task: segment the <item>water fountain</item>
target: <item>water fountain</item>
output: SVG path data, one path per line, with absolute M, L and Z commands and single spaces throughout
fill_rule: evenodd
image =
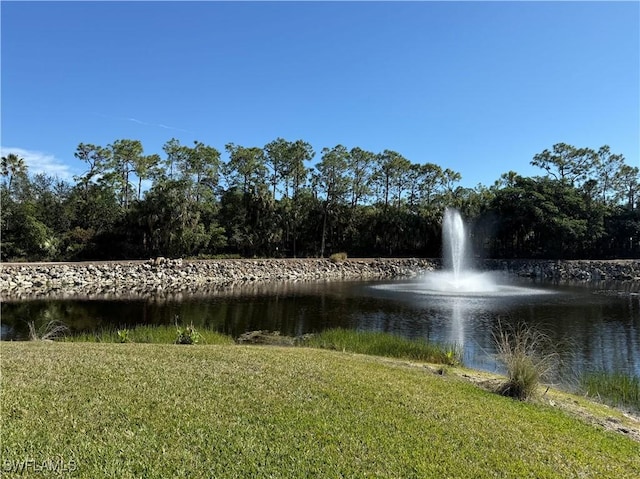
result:
M 462 271 L 465 265 L 467 257 L 466 242 L 466 235 L 463 221 L 459 212 L 452 208 L 446 208 L 444 215 L 442 228 L 443 242 L 443 262 L 448 265 L 453 275 L 454 280 L 459 280 Z
M 487 272 L 480 272 L 469 268 L 470 257 L 466 229 L 459 211 L 453 208 L 446 208 L 444 213 L 442 229 L 443 270 L 426 275 L 423 279 L 424 285 L 427 291 L 452 294 L 456 295 L 463 294 L 493 293 L 498 292 L 499 288 L 491 273 Z
M 372 286 L 373 288 L 393 293 L 395 297 L 410 301 L 433 314 L 432 321 L 442 321 L 446 341 L 465 349 L 465 357 L 469 354 L 473 354 L 473 344 L 467 346 L 465 330 L 470 323 L 480 322 L 495 310 L 519 297 L 552 293 L 552 290 L 512 285 L 506 276 L 496 272 L 476 270 L 472 266 L 472 257 L 468 243 L 468 236 L 464 222 L 459 212 L 452 208 L 447 208 L 444 213 L 442 227 L 442 269 L 426 273 L 417 279 L 407 282 L 396 282 Z
M 459 211 L 453 208 L 446 208 L 444 213 L 442 227 L 442 249 L 443 253 L 441 270 L 426 273 L 416 281 L 405 283 L 396 283 L 376 286 L 382 289 L 389 289 L 423 295 L 448 296 L 466 298 L 483 298 L 501 296 L 508 296 L 538 294 L 550 292 L 533 288 L 516 286 L 504 282 L 505 278 L 494 272 L 476 270 L 471 267 L 471 256 L 465 224 Z

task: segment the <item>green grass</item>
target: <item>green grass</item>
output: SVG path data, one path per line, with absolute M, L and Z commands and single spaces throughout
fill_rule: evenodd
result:
M 620 479 L 640 477 L 640 444 L 624 437 L 598 429 L 553 408 L 512 400 L 483 390 L 451 376 L 438 376 L 421 367 L 374 357 L 307 348 L 243 346 L 132 344 L 16 342 L 2 344 L 0 401 L 2 408 L 0 439 L 3 467 L 25 461 L 59 460 L 75 467 L 66 477 L 100 478 L 233 477 L 276 478 L 342 477 L 437 478 L 540 478 L 603 477 Z M 5 470 L 5 477 L 26 477 Z
M 584 374 L 581 378 L 581 385 L 582 389 L 588 396 L 616 406 L 631 407 L 640 412 L 640 377 L 622 372 L 615 372 L 597 371 Z
M 126 334 L 127 342 L 140 343 L 148 343 L 171 344 L 175 343 L 178 336 L 177 326 L 173 325 L 139 325 L 132 328 L 128 329 Z M 118 343 L 122 342 L 117 329 L 104 329 L 96 332 L 75 334 L 66 336 L 63 340 L 71 342 L 89 342 Z M 213 330 L 196 328 L 201 337 L 200 342 L 204 344 L 214 345 L 215 344 L 233 344 L 234 342 L 231 337 Z
M 455 345 L 445 345 L 419 340 L 408 339 L 400 336 L 382 332 L 364 331 L 358 331 L 339 328 L 326 330 L 313 336 L 303 342 L 305 346 L 378 356 L 409 359 L 439 364 L 452 365 L 461 364 L 461 350 Z

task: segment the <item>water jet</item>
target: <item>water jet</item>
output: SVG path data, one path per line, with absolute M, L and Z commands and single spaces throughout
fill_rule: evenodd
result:
M 460 213 L 456 208 L 447 207 L 444 212 L 442 224 L 442 269 L 425 274 L 416 281 L 405 283 L 397 283 L 376 286 L 385 289 L 392 289 L 396 291 L 410 292 L 414 294 L 477 298 L 503 296 L 510 296 L 548 293 L 548 291 L 510 285 L 499 281 L 499 275 L 493 272 L 477 270 L 471 267 L 471 254 L 466 226 Z
M 453 208 L 447 207 L 444 212 L 442 227 L 442 247 L 443 255 L 442 260 L 443 270 L 425 275 L 423 282 L 426 290 L 448 294 L 464 294 L 493 293 L 498 291 L 498 287 L 491 273 L 473 270 L 469 265 L 471 254 L 469 250 L 467 234 L 464 222 L 459 211 Z

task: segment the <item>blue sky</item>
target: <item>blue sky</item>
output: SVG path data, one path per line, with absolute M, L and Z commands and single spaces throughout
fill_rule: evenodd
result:
M 319 158 L 322 148 L 340 144 L 378 152 L 393 149 L 415 163 L 431 162 L 462 173 L 461 186 L 490 185 L 509 169 L 530 177 L 543 171 L 529 165 L 533 155 L 559 142 L 594 148 L 607 144 L 634 166 L 640 166 L 640 2 L 103 2 L 1 2 L 2 152 L 16 151 L 26 158 L 33 172 L 42 171 L 65 178 L 83 172 L 83 164 L 72 157 L 79 142 L 105 145 L 122 138 L 141 140 L 147 154 L 162 153 L 162 144 L 174 137 L 189 145 L 196 139 L 223 151 L 226 143 L 260 147 L 277 138 L 309 141 Z

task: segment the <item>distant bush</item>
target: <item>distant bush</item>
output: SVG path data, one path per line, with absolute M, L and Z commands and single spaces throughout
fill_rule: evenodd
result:
M 188 326 L 184 327 L 180 327 L 176 325 L 177 333 L 176 344 L 197 344 L 201 341 L 201 336 L 199 332 L 195 328 L 192 323 Z
M 340 252 L 332 254 L 329 258 L 329 260 L 334 263 L 337 263 L 345 261 L 348 257 L 346 252 Z
M 195 256 L 187 257 L 188 259 L 203 260 L 210 260 L 231 259 L 242 259 L 242 256 L 239 254 L 209 254 L 201 253 Z

